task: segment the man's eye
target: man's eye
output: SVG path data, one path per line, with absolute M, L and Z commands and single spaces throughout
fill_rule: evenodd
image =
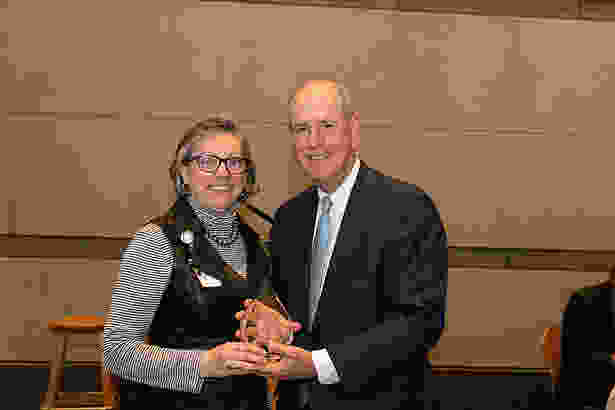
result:
M 303 126 L 297 126 L 299 127 L 295 127 L 295 131 L 298 133 L 302 133 L 306 131 L 307 129 L 307 127 Z

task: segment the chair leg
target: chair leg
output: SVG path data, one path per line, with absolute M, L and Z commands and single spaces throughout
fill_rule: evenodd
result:
M 64 366 L 66 355 L 67 341 L 68 335 L 60 335 L 61 339 L 58 344 L 57 347 L 56 355 L 51 364 L 50 369 L 49 381 L 48 388 L 42 408 L 51 409 L 55 407 L 58 392 L 63 388 L 63 380 Z
M 118 384 L 116 378 L 111 374 L 105 371 L 104 378 L 104 384 L 103 388 L 104 394 L 104 406 L 109 407 L 113 409 L 119 409 L 119 401 L 117 396 L 119 392 L 118 391 Z
M 270 402 L 271 406 L 271 410 L 276 410 L 277 408 L 277 401 L 278 395 L 277 388 L 279 381 L 279 379 L 272 377 L 267 377 L 267 389 L 268 401 Z

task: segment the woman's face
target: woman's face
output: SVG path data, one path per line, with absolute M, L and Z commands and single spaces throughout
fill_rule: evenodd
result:
M 184 181 L 188 185 L 193 198 L 199 202 L 201 207 L 219 209 L 227 209 L 238 197 L 246 185 L 247 179 L 246 173 L 238 175 L 229 173 L 224 163 L 221 162 L 218 168 L 215 172 L 204 170 L 199 167 L 199 161 L 191 161 L 189 165 L 184 166 L 181 170 Z M 240 158 L 244 155 L 241 150 L 241 140 L 239 136 L 226 133 L 221 133 L 210 136 L 206 136 L 195 142 L 192 148 L 192 157 L 202 154 L 208 154 L 223 158 Z

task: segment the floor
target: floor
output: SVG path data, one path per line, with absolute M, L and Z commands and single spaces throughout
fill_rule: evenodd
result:
M 440 397 L 440 410 L 542 410 L 551 408 L 550 401 L 550 381 L 549 376 L 534 374 L 516 375 L 439 375 L 434 377 L 434 390 L 442 393 Z M 3 386 L 11 386 L 3 389 L 3 402 L 11 404 L 11 409 L 35 410 L 40 408 L 41 394 L 47 390 L 48 370 L 44 368 L 0 368 L 0 377 Z M 84 367 L 68 367 L 65 371 L 65 391 L 95 391 L 96 369 Z

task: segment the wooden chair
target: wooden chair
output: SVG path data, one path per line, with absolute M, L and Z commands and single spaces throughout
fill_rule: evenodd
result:
M 553 388 L 558 385 L 561 365 L 561 328 L 558 324 L 545 329 L 544 333 L 541 340 L 541 348 L 543 353 L 545 365 L 549 368 L 551 376 Z
M 109 405 L 114 410 L 120 410 L 119 393 L 119 387 L 120 381 L 119 377 L 105 371 L 104 388 L 104 395 L 105 405 Z
M 97 316 L 68 316 L 61 320 L 49 322 L 48 327 L 52 334 L 57 337 L 58 341 L 55 358 L 51 361 L 48 389 L 41 407 L 43 409 L 68 408 L 85 408 L 107 410 L 113 409 L 113 398 L 110 394 L 109 387 L 102 386 L 110 381 L 104 371 L 101 360 L 101 369 L 97 379 L 98 392 L 70 393 L 63 392 L 64 368 L 67 352 L 70 347 L 70 337 L 76 334 L 97 334 L 101 340 L 104 327 L 104 318 Z
M 271 410 L 277 410 L 277 403 L 279 396 L 279 394 L 277 390 L 279 379 L 274 377 L 267 377 L 267 382 L 268 398 L 270 399 L 271 403 Z

